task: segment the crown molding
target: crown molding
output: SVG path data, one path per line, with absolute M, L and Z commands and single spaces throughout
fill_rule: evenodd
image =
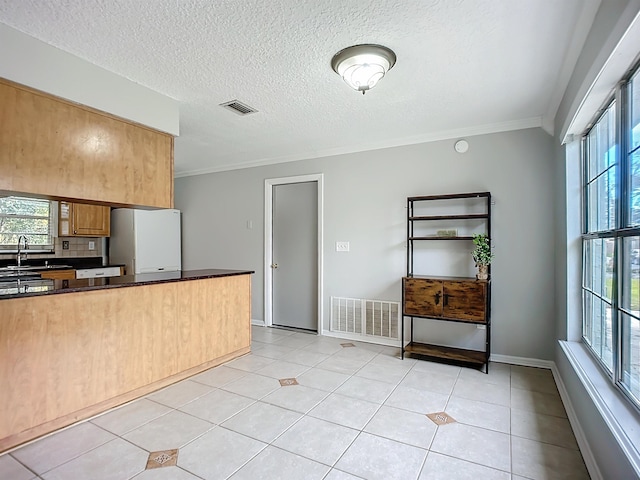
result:
M 488 124 L 457 129 L 445 130 L 421 135 L 392 139 L 379 142 L 374 142 L 353 146 L 321 150 L 315 152 L 301 153 L 284 156 L 267 158 L 259 160 L 211 167 L 202 169 L 198 169 L 176 172 L 175 178 L 177 178 L 236 170 L 297 161 L 383 149 L 459 138 L 480 135 L 532 128 L 543 127 L 543 117 L 533 117 L 518 120 Z

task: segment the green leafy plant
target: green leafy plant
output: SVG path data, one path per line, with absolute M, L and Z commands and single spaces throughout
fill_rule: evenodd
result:
M 494 255 L 491 251 L 490 243 L 487 234 L 473 234 L 473 241 L 475 248 L 471 253 L 476 265 L 478 266 L 485 265 L 489 265 Z

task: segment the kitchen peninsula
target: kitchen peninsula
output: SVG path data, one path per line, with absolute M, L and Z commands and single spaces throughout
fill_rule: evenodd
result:
M 27 441 L 141 396 L 250 351 L 250 295 L 251 271 L 221 270 L 198 270 L 149 274 L 77 281 L 54 280 L 47 289 L 0 295 L 0 448 L 0 452 Z

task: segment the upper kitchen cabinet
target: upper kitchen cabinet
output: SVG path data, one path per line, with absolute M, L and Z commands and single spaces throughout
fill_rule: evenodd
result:
M 110 236 L 110 208 L 106 206 L 64 202 L 59 202 L 58 223 L 59 236 L 79 236 L 106 237 Z
M 120 119 L 105 113 L 52 96 L 0 78 L 0 172 L 0 191 L 60 198 L 75 199 L 114 205 L 173 208 L 173 139 L 171 135 Z

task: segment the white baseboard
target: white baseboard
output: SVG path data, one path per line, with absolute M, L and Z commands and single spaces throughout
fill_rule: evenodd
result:
M 260 326 L 264 327 L 265 325 L 265 324 L 264 320 L 251 319 L 251 325 Z
M 533 358 L 521 357 L 497 354 L 491 354 L 490 361 L 500 363 L 504 363 L 508 364 L 550 369 L 550 370 L 555 366 L 553 361 L 537 359 Z
M 365 342 L 375 344 L 388 346 L 395 347 L 400 347 L 400 342 L 396 340 L 374 337 L 364 336 L 366 335 L 353 334 L 342 332 L 336 332 L 325 330 L 322 333 L 323 336 L 338 338 L 349 340 Z
M 490 360 L 495 362 L 549 369 L 552 373 L 569 420 L 571 425 L 586 466 L 592 480 L 604 480 L 598 466 L 583 429 L 580 423 L 565 386 L 560 375 L 555 362 L 546 360 L 537 359 L 496 354 L 492 354 Z
M 553 361 L 552 373 L 562 401 L 581 453 L 590 476 L 592 480 L 604 480 L 596 461 L 574 408 L 567 390 L 562 379 L 555 363 Z

